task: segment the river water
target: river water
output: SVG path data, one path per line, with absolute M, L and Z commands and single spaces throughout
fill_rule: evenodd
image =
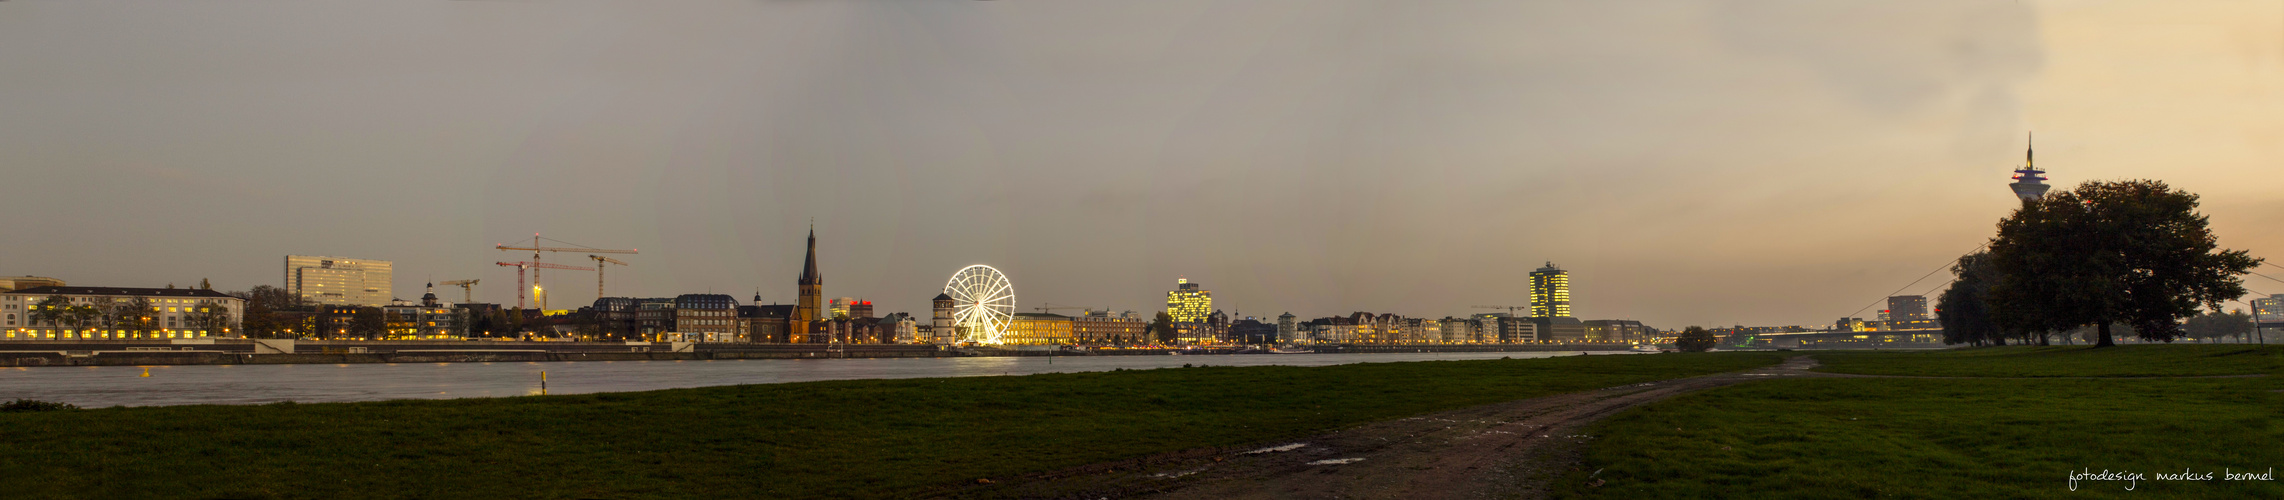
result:
M 116 366 L 0 368 L 0 400 L 23 398 L 64 402 L 86 407 L 360 401 L 514 396 L 538 394 L 544 370 L 548 394 L 569 394 L 833 380 L 989 376 L 1178 367 L 1186 363 L 1216 366 L 1317 366 L 1358 363 L 1574 356 L 1582 352 L 1486 352 L 1462 353 L 1030 357 L 1003 357 L 764 360 L 446 363 Z

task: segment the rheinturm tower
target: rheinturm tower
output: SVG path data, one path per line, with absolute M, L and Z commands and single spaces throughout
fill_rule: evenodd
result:
M 807 241 L 807 254 L 803 272 L 798 281 L 799 289 L 799 303 L 793 314 L 791 331 L 801 334 L 809 333 L 812 324 L 822 318 L 822 278 L 818 269 L 816 251 L 816 239 L 812 225 Z
M 2033 150 L 2030 143 L 2026 141 L 2026 158 L 2025 165 L 2020 169 L 2015 171 L 2013 179 L 2017 180 L 2009 185 L 2013 192 L 2026 203 L 2041 197 L 2052 187 L 2044 182 L 2047 178 L 2044 171 L 2036 168 L 2033 161 Z

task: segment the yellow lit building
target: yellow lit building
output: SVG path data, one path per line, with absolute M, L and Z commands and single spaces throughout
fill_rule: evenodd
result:
M 1531 273 L 1531 317 L 1572 317 L 1569 280 L 1565 270 L 1555 267 L 1549 262 L 1546 266 L 1538 269 Z
M 1167 302 L 1167 311 L 1177 323 L 1194 323 L 1205 322 L 1213 311 L 1211 293 L 1207 290 L 1201 290 L 1198 284 L 1189 282 L 1185 278 L 1177 281 L 1177 289 L 1169 292 Z
M 393 300 L 392 284 L 393 265 L 390 261 L 314 256 L 302 256 L 288 255 L 285 264 L 285 288 L 310 303 L 326 305 L 386 306 Z
M 1072 318 L 1062 315 L 1046 313 L 1015 313 L 1012 319 L 1008 336 L 1003 338 L 1006 343 L 1024 345 L 1047 345 L 1071 343 L 1074 324 Z
M 0 340 L 111 339 L 170 339 L 237 336 L 245 301 L 213 290 L 62 286 L 25 288 L 0 294 Z M 52 317 L 44 311 L 83 310 L 87 315 Z

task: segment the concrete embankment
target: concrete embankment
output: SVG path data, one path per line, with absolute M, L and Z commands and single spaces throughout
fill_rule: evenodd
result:
M 0 343 L 0 367 L 275 364 L 527 362 L 869 358 L 913 358 L 1003 356 L 1208 355 L 1267 354 L 1262 350 L 1245 348 L 1048 350 L 920 345 L 870 345 L 596 342 L 409 341 L 315 341 L 227 339 L 201 339 L 194 341 L 140 340 Z M 1622 344 L 1527 344 L 1519 345 L 1322 345 L 1313 347 L 1314 352 L 1330 354 L 1355 353 L 1607 351 L 1622 351 L 1629 347 Z

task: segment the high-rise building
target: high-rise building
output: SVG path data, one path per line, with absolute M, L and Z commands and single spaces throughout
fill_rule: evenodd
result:
M 812 226 L 807 241 L 807 254 L 802 275 L 798 278 L 799 300 L 789 327 L 798 335 L 809 333 L 815 323 L 825 318 L 822 314 L 822 281 L 821 274 L 818 270 L 816 254 L 816 239 Z
M 1884 320 L 1885 330 L 1920 329 L 1936 327 L 1928 315 L 1926 300 L 1924 296 L 1908 295 L 1906 296 L 1892 296 L 1887 299 L 1888 306 Z
M 391 261 L 314 256 L 288 255 L 285 260 L 285 289 L 310 303 L 332 305 L 385 306 L 393 301 Z
M 1570 285 L 1566 271 L 1548 262 L 1545 266 L 1536 270 L 1531 273 L 1531 317 L 1571 317 Z
M 1190 323 L 1205 322 L 1213 312 L 1211 291 L 1200 289 L 1198 284 L 1190 282 L 1186 278 L 1177 280 L 1177 289 L 1168 293 L 1166 310 L 1175 322 Z
M 2284 322 L 2284 294 L 2274 294 L 2267 298 L 2256 299 L 2252 301 L 2253 311 L 2256 322 L 2265 323 Z
M 2044 171 L 2036 168 L 2033 161 L 2032 148 L 2026 142 L 2026 160 L 2023 167 L 2015 171 L 2013 178 L 2015 182 L 2009 184 L 2010 189 L 2021 199 L 2026 202 L 2040 198 L 2052 187 L 2044 183 L 2047 178 Z

